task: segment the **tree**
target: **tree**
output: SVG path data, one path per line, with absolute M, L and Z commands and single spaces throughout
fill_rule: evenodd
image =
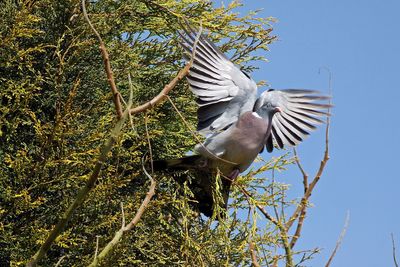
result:
M 194 126 L 196 105 L 184 82 L 178 83 L 169 93 L 169 99 L 141 113 L 121 115 L 131 104 L 133 108 L 153 98 L 170 82 L 185 65 L 176 32 L 185 18 L 193 24 L 210 30 L 209 36 L 214 42 L 224 39 L 221 49 L 247 72 L 254 70 L 251 63 L 265 58 L 252 55 L 255 50 L 266 50 L 275 37 L 271 35 L 273 18 L 260 18 L 256 11 L 243 16 L 234 11 L 241 5 L 235 1 L 225 7 L 216 7 L 210 1 L 182 0 L 153 1 L 149 0 L 98 1 L 88 4 L 89 17 L 105 44 L 118 94 L 113 93 L 104 70 L 104 58 L 98 48 L 98 39 L 84 17 L 79 0 L 43 1 L 27 1 L 8 0 L 0 4 L 0 102 L 0 236 L 1 243 L 0 262 L 15 265 L 25 264 L 45 242 L 56 225 L 65 218 L 65 224 L 39 263 L 44 266 L 60 264 L 65 266 L 95 264 L 131 266 L 191 265 L 195 266 L 250 265 L 275 266 L 281 259 L 289 267 L 308 259 L 316 250 L 307 250 L 298 257 L 293 249 L 301 230 L 309 197 L 322 172 L 329 154 L 325 157 L 316 180 L 309 184 L 304 171 L 305 193 L 299 204 L 286 198 L 287 185 L 275 183 L 272 177 L 274 170 L 282 170 L 297 159 L 289 154 L 263 163 L 261 167 L 238 179 L 231 195 L 230 215 L 217 223 L 201 216 L 190 207 L 190 190 L 169 175 L 153 174 L 155 194 L 133 227 L 122 235 L 112 250 L 103 250 L 121 227 L 122 216 L 129 222 L 142 204 L 150 185 L 150 178 L 143 171 L 142 158 L 151 151 L 154 158 L 166 158 L 182 155 L 197 142 L 187 127 Z M 70 217 L 62 217 L 99 167 L 98 172 L 82 203 L 78 203 Z M 105 251 L 105 258 L 99 262 L 93 260 L 99 251 Z M 296 210 L 291 217 L 285 216 L 280 210 Z M 116 111 L 115 101 L 121 101 L 121 113 Z M 184 115 L 185 122 L 181 120 L 177 110 Z M 130 84 L 128 74 L 133 78 Z

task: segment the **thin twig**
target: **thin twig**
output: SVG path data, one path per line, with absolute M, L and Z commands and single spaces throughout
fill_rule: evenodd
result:
M 303 205 L 303 207 L 300 213 L 295 233 L 292 238 L 290 244 L 291 248 L 293 248 L 301 234 L 302 228 L 307 211 L 307 205 Z M 294 147 L 293 152 L 295 157 L 295 161 L 297 165 L 303 176 L 303 181 L 304 193 L 306 193 L 308 189 L 308 175 L 305 171 L 300 161 L 300 159 L 295 148 Z
M 252 265 L 255 267 L 260 267 L 260 265 L 258 262 L 254 244 L 252 240 L 252 237 L 253 229 L 252 229 L 251 229 L 249 233 L 248 242 L 249 246 L 250 256 L 252 261 Z M 248 194 L 244 194 L 248 203 L 249 206 L 247 219 L 246 222 L 249 223 L 250 223 L 250 213 L 253 217 L 252 228 L 255 226 L 254 225 L 254 206 L 251 202 L 251 199 L 249 195 Z
M 274 190 L 275 182 L 275 169 L 277 162 L 278 161 L 276 161 L 272 170 L 272 184 L 270 192 L 271 190 L 271 197 L 273 197 L 274 199 L 275 194 Z M 273 206 L 272 204 L 276 219 L 279 220 L 280 218 L 277 208 L 277 205 L 275 205 L 275 200 L 273 204 Z
M 302 165 L 296 149 L 297 148 L 293 148 L 293 151 L 296 164 L 298 167 L 303 176 L 303 179 L 304 193 L 307 191 L 308 187 L 308 175 L 305 171 Z
M 266 218 L 270 221 L 277 226 L 278 226 L 279 222 L 266 211 L 262 206 L 257 203 L 255 203 L 255 204 L 257 208 L 264 216 Z M 239 187 L 239 188 L 246 197 L 248 197 L 252 198 L 252 195 L 245 189 L 240 185 L 238 184 L 234 184 Z
M 150 138 L 148 130 L 147 113 L 145 113 L 144 117 L 145 127 L 146 135 L 148 143 L 150 157 L 151 171 L 152 175 L 154 173 L 153 158 L 152 149 L 151 145 Z
M 293 248 L 295 245 L 301 234 L 303 223 L 304 225 L 304 220 L 306 216 L 307 211 L 306 207 L 308 206 L 306 205 L 302 206 L 305 207 L 301 210 L 297 225 L 296 230 L 290 242 L 290 246 L 293 250 Z
M 57 262 L 54 267 L 56 267 L 60 266 L 62 261 L 63 261 L 66 256 L 67 255 L 65 255 L 61 257 Z
M 190 61 L 190 65 L 193 65 L 193 61 L 194 61 L 197 49 L 197 45 L 201 36 L 203 30 L 201 21 L 200 24 L 200 26 L 198 32 L 196 36 L 193 44 L 191 57 Z M 186 22 L 187 23 L 188 23 L 187 19 Z
M 392 245 L 392 251 L 393 259 L 395 266 L 395 267 L 399 267 L 398 262 L 397 264 L 396 253 L 396 249 L 394 237 L 393 233 L 391 233 Z
M 152 177 L 147 171 L 144 165 L 144 162 L 142 162 L 143 168 L 143 170 L 145 174 L 150 180 L 151 182 L 149 190 L 146 194 L 146 196 L 131 222 L 124 228 L 124 231 L 127 231 L 132 229 L 137 223 L 140 219 L 144 212 L 151 199 L 154 195 L 155 194 L 155 190 L 156 182 Z
M 327 163 L 330 157 L 329 156 L 329 139 L 330 121 L 330 117 L 328 114 L 326 117 L 325 140 L 325 149 L 324 153 L 323 158 L 321 161 L 320 166 L 313 180 L 308 186 L 301 200 L 299 205 L 286 224 L 286 228 L 289 230 L 294 222 L 302 212 L 302 211 L 306 206 L 314 188 L 320 179 Z M 329 69 L 327 69 L 329 72 L 329 91 L 331 92 L 332 91 L 331 87 L 331 83 L 332 79 Z M 329 107 L 327 113 L 329 114 L 330 113 L 330 109 Z M 329 100 L 329 104 L 331 104 L 331 100 Z
M 122 118 L 123 111 L 120 99 L 121 99 L 121 95 L 116 86 L 113 73 L 110 62 L 109 55 L 104 42 L 103 41 L 100 35 L 91 22 L 86 11 L 85 0 L 82 0 L 82 8 L 84 17 L 95 34 L 99 42 L 101 52 L 103 59 L 104 66 L 107 77 L 107 80 L 110 86 L 113 96 L 113 100 L 115 107 L 118 119 Z
M 98 254 L 99 246 L 99 237 L 100 236 L 96 235 L 96 243 L 95 256 L 93 257 L 97 258 Z
M 255 244 L 251 241 L 249 241 L 249 248 L 251 256 L 252 263 L 254 267 L 260 267 L 260 264 L 258 262 L 256 253 L 254 245 Z
M 125 216 L 123 202 L 120 203 L 121 207 L 121 210 L 122 222 L 121 226 L 122 224 L 121 228 L 125 228 L 126 224 L 125 220 Z
M 274 256 L 272 264 L 272 267 L 278 267 L 279 256 Z
M 129 224 L 125 226 L 125 215 L 123 210 L 123 206 L 121 204 L 122 218 L 123 223 L 121 227 L 115 234 L 113 238 L 104 248 L 97 257 L 95 257 L 89 267 L 97 266 L 114 248 L 121 240 L 125 232 L 130 231 L 139 221 L 144 213 L 144 212 L 151 200 L 155 193 L 156 182 L 147 171 L 145 168 L 144 162 L 142 161 L 143 170 L 146 176 L 150 179 L 151 183 L 148 191 L 145 198 L 142 202 L 134 217 Z
M 262 206 L 255 202 L 255 205 L 258 209 L 264 216 L 264 217 L 270 221 L 275 225 L 276 225 L 280 232 L 280 236 L 281 238 L 282 244 L 285 250 L 286 264 L 287 267 L 292 267 L 293 265 L 292 252 L 289 242 L 287 233 L 287 229 L 286 229 L 284 224 L 272 217 Z M 251 194 L 240 185 L 236 184 L 245 195 L 247 197 L 248 197 L 252 198 Z
M 130 91 L 130 99 L 133 99 L 133 85 L 130 74 L 128 74 L 128 79 Z M 132 130 L 134 131 L 132 132 L 136 132 L 134 126 L 133 121 L 133 117 L 131 113 L 129 111 L 129 118 Z M 121 98 L 123 102 L 123 98 Z M 126 103 L 125 104 L 126 106 Z
M 170 83 L 166 85 L 160 93 L 151 100 L 132 109 L 130 111 L 131 114 L 136 114 L 144 111 L 148 109 L 152 108 L 156 105 L 162 102 L 170 91 L 175 87 L 177 83 L 183 79 L 189 72 L 191 66 L 190 63 L 187 63 L 184 68 L 179 71 L 179 72 Z
M 348 210 L 346 217 L 344 226 L 338 239 L 336 243 L 336 245 L 328 261 L 325 266 L 325 267 L 329 267 L 339 248 L 342 242 L 347 230 L 349 223 L 350 218 L 350 214 Z
M 195 42 L 193 43 L 191 60 L 187 63 L 183 69 L 179 71 L 179 72 L 170 83 L 166 85 L 160 93 L 151 100 L 143 104 L 132 109 L 131 109 L 130 113 L 133 114 L 139 113 L 143 111 L 153 107 L 157 104 L 161 103 L 167 96 L 167 95 L 176 85 L 182 79 L 189 74 L 191 66 L 192 66 L 195 55 L 197 44 L 201 35 L 202 31 L 202 27 L 201 26 L 196 36 Z

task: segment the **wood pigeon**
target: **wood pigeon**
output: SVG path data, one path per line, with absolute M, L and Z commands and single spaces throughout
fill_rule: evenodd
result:
M 268 153 L 273 151 L 274 145 L 280 148 L 298 145 L 319 124 L 324 122 L 318 117 L 328 116 L 328 109 L 332 106 L 325 101 L 330 97 L 321 95 L 318 91 L 293 89 L 279 90 L 270 89 L 257 97 L 257 85 L 250 77 L 236 66 L 209 40 L 201 34 L 198 38 L 192 66 L 187 79 L 199 107 L 197 111 L 198 122 L 197 131 L 205 137 L 205 142 L 194 147 L 195 155 L 190 156 L 179 159 L 155 161 L 154 165 L 156 170 L 164 169 L 172 171 L 181 170 L 191 170 L 194 177 L 189 184 L 195 199 L 197 209 L 207 216 L 211 216 L 215 207 L 213 193 L 216 171 L 220 171 L 222 184 L 221 191 L 223 203 L 219 203 L 220 207 L 226 208 L 231 183 L 238 175 L 249 167 L 265 146 Z M 197 35 L 197 30 L 189 27 L 180 33 L 182 40 L 182 46 L 186 52 L 185 59 L 189 62 Z M 187 179 L 179 178 L 181 183 Z

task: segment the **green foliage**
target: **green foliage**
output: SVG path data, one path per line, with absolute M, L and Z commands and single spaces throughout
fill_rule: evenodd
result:
M 84 20 L 78 0 L 59 0 L 26 1 L 8 0 L 0 4 L 0 247 L 0 264 L 9 261 L 14 266 L 24 264 L 37 250 L 90 175 L 101 146 L 115 124 L 115 112 L 96 38 Z M 155 176 L 158 182 L 156 195 L 136 227 L 126 235 L 104 264 L 124 266 L 178 266 L 182 265 L 203 266 L 249 266 L 251 261 L 248 245 L 250 236 L 262 255 L 259 260 L 262 265 L 269 263 L 276 257 L 275 248 L 280 246 L 280 235 L 275 226 L 269 222 L 260 223 L 254 207 L 255 203 L 272 207 L 294 205 L 283 201 L 287 186 L 272 183 L 263 173 L 272 169 L 281 169 L 290 162 L 284 157 L 265 164 L 262 168 L 239 179 L 238 184 L 248 190 L 253 196 L 250 201 L 237 186 L 233 188 L 230 215 L 218 223 L 207 220 L 191 209 L 187 197 L 190 193 L 186 186 L 177 184 L 172 177 Z M 272 18 L 259 18 L 256 11 L 243 16 L 236 10 L 241 5 L 235 1 L 225 7 L 216 7 L 209 1 L 187 0 L 166 0 L 162 1 L 134 0 L 121 1 L 104 0 L 91 3 L 87 8 L 92 21 L 106 43 L 118 88 L 126 100 L 129 94 L 127 74 L 132 74 L 134 87 L 134 106 L 151 99 L 169 82 L 184 65 L 176 31 L 181 28 L 179 20 L 185 16 L 195 25 L 201 24 L 215 34 L 209 36 L 216 42 L 224 38 L 222 49 L 232 55 L 234 61 L 248 71 L 252 71 L 251 61 L 263 59 L 250 53 L 256 50 L 266 50 L 274 37 L 270 35 Z M 95 188 L 69 222 L 66 229 L 56 240 L 41 265 L 52 266 L 63 256 L 62 266 L 88 265 L 93 258 L 97 235 L 100 249 L 106 245 L 121 225 L 120 203 L 124 203 L 126 218 L 132 218 L 148 190 L 149 182 L 142 172 L 141 159 L 148 149 L 144 120 L 147 116 L 152 149 L 155 158 L 167 158 L 182 155 L 194 145 L 195 141 L 171 106 L 166 102 L 149 112 L 132 117 L 133 129 L 128 122 L 103 168 Z M 175 104 L 191 124 L 195 123 L 196 106 L 186 84 L 182 82 L 170 94 Z

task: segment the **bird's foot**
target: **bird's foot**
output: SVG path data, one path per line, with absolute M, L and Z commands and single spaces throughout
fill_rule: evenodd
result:
M 240 173 L 241 172 L 237 169 L 234 169 L 229 175 L 228 177 L 233 181 L 237 178 Z
M 202 158 L 199 162 L 198 167 L 203 168 L 207 167 L 208 163 L 208 161 L 205 157 L 203 160 Z

